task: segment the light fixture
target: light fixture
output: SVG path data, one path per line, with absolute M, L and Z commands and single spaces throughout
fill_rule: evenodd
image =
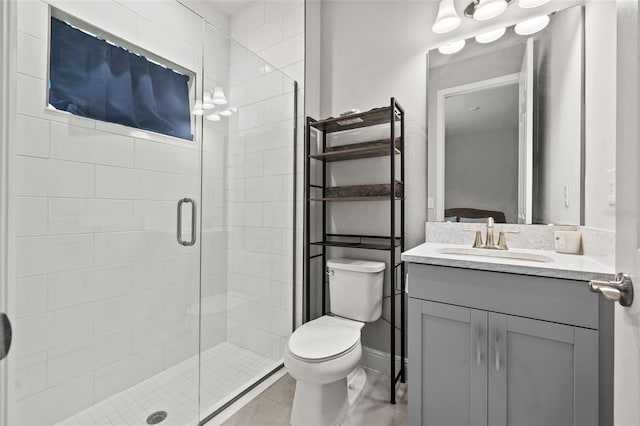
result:
M 463 48 L 465 44 L 465 39 L 453 42 L 443 45 L 438 48 L 439 52 L 446 55 L 453 54 L 458 52 Z
M 212 98 L 212 102 L 217 105 L 222 105 L 227 104 L 227 100 L 224 94 L 223 89 L 222 87 L 215 87 Z
M 219 115 L 215 113 L 211 114 L 206 116 L 207 120 L 214 121 L 220 121 L 221 119 Z
M 435 33 L 446 33 L 455 29 L 461 24 L 461 19 L 457 12 L 456 12 L 453 0 L 441 0 L 439 4 L 439 8 L 437 16 L 432 26 L 432 31 Z
M 483 44 L 492 42 L 497 40 L 503 36 L 506 32 L 506 28 L 500 28 L 495 30 L 489 31 L 475 36 L 476 41 Z
M 213 97 L 213 96 L 210 90 L 205 90 L 203 96 L 202 109 L 206 110 L 215 108 Z
M 221 116 L 225 116 L 227 117 L 232 115 L 232 111 L 229 109 L 222 111 L 218 113 Z
M 200 116 L 204 114 L 204 110 L 203 105 L 201 101 L 196 101 L 192 112 L 193 115 Z
M 551 0 L 518 0 L 518 5 L 522 8 L 533 8 L 541 6 L 549 2 Z
M 487 20 L 495 17 L 501 14 L 515 0 L 473 0 L 464 10 L 464 14 L 466 17 L 481 21 Z
M 548 24 L 550 20 L 548 15 L 542 15 L 521 22 L 515 25 L 514 31 L 520 35 L 530 35 L 535 33 L 545 28 Z
M 499 15 L 506 10 L 508 4 L 506 0 L 480 0 L 477 5 L 473 17 L 473 19 L 480 21 L 488 20 L 493 18 Z

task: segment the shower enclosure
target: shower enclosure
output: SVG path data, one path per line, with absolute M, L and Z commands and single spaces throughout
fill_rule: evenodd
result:
M 296 82 L 212 26 L 201 17 L 176 1 L 55 1 L 27 0 L 3 5 L 3 46 L 3 77 L 11 81 L 9 97 L 3 92 L 2 128 L 8 125 L 9 135 L 3 149 L 3 170 L 7 170 L 6 265 L 0 307 L 12 321 L 13 341 L 7 358 L 0 362 L 0 423 L 14 426 L 132 424 L 192 425 L 203 423 L 260 380 L 281 366 L 282 352 L 293 326 L 295 213 L 294 189 L 296 101 Z M 193 141 L 77 116 L 47 106 L 49 34 L 51 16 L 173 69 L 190 74 L 189 90 Z

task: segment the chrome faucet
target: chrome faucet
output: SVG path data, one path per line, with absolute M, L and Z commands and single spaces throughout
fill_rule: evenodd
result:
M 498 243 L 495 243 L 494 228 L 495 222 L 493 217 L 488 217 L 486 225 L 486 237 L 484 243 L 482 239 L 481 230 L 473 229 L 466 229 L 464 231 L 475 232 L 475 238 L 473 246 L 475 248 L 502 250 L 508 250 L 506 239 L 506 234 L 516 234 L 520 231 L 510 231 L 504 230 L 499 232 Z

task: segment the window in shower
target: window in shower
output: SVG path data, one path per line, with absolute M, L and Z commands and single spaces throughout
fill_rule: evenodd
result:
M 48 98 L 49 104 L 56 109 L 80 116 L 155 132 L 191 141 L 193 139 L 189 98 L 190 76 L 99 37 L 57 18 L 52 16 L 51 21 Z

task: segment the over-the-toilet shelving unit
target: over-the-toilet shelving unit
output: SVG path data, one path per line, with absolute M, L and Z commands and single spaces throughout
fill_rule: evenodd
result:
M 317 281 L 322 287 L 322 315 L 327 313 L 326 301 L 327 283 L 324 276 L 326 267 L 328 247 L 339 247 L 355 249 L 388 251 L 390 270 L 388 283 L 390 299 L 390 370 L 391 374 L 390 393 L 390 403 L 396 404 L 396 383 L 406 381 L 405 351 L 406 339 L 405 272 L 400 256 L 405 247 L 404 146 L 404 110 L 395 98 L 391 98 L 390 105 L 364 112 L 318 121 L 308 116 L 306 122 L 305 155 L 305 267 L 304 322 L 311 320 L 311 261 L 322 260 L 322 266 L 319 270 L 322 275 Z M 327 202 L 360 202 L 389 200 L 390 218 L 389 235 L 336 234 L 327 232 Z M 365 185 L 332 187 L 327 186 L 327 169 L 329 163 L 334 162 L 384 156 L 389 156 L 389 183 Z M 337 146 L 327 146 L 327 134 L 389 124 L 389 138 Z M 400 330 L 401 364 L 400 371 L 396 373 L 395 329 Z M 321 162 L 321 182 L 311 183 L 311 161 Z M 395 304 L 396 296 L 400 296 L 401 322 L 400 327 L 396 326 Z M 311 228 L 322 225 L 322 239 L 312 240 Z M 322 203 L 321 212 L 312 223 L 312 203 Z M 312 131 L 317 132 L 317 142 L 312 146 Z M 396 291 L 399 270 L 400 292 Z M 398 136 L 396 127 L 398 122 L 400 127 Z M 320 249 L 312 253 L 314 247 Z

